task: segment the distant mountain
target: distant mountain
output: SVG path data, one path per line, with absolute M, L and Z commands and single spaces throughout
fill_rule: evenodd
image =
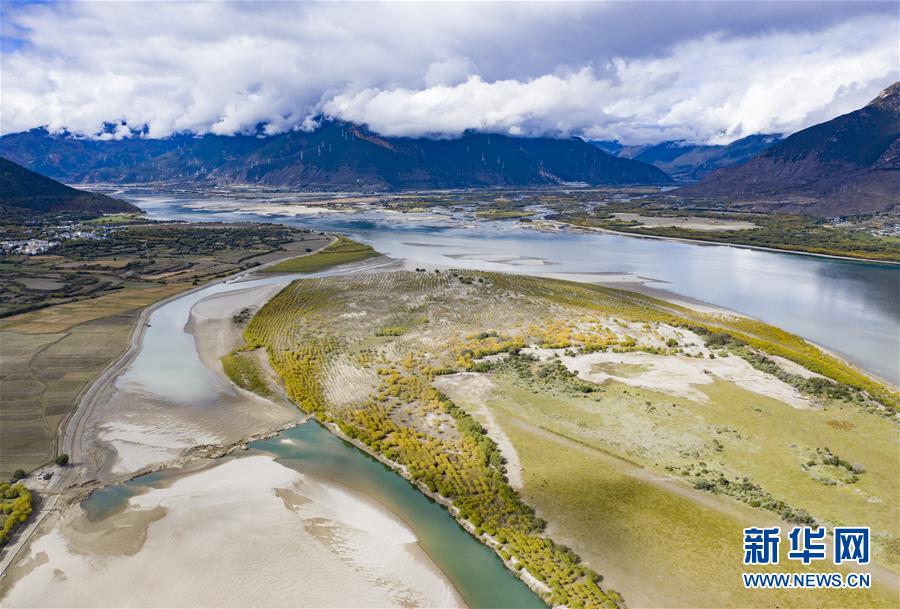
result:
M 777 210 L 831 216 L 878 212 L 892 209 L 900 205 L 900 81 L 883 91 L 865 107 L 795 133 L 746 163 L 714 172 L 700 183 L 677 189 L 676 194 L 696 198 L 712 199 L 750 206 L 762 210 Z
M 714 170 L 745 162 L 779 141 L 782 136 L 777 134 L 755 134 L 735 141 L 727 145 L 710 145 L 692 144 L 682 141 L 668 141 L 653 145 L 633 146 L 623 146 L 617 142 L 590 142 L 605 150 L 620 157 L 651 164 L 661 169 L 677 181 L 690 182 L 697 181 Z
M 70 183 L 111 182 L 115 183 L 204 181 L 217 184 L 262 184 L 281 187 L 312 188 L 422 189 L 565 184 L 563 183 L 669 185 L 673 180 L 656 167 L 637 161 L 615 157 L 580 139 L 523 138 L 470 132 L 457 139 L 398 138 L 382 137 L 358 125 L 328 120 L 313 132 L 294 131 L 270 137 L 201 135 L 181 135 L 158 141 L 139 137 L 104 141 L 53 135 L 41 129 L 0 137 L 0 153 L 32 169 Z
M 677 180 L 688 181 L 697 181 L 714 171 L 721 168 L 735 166 L 750 160 L 777 143 L 783 138 L 780 134 L 756 134 L 737 140 L 725 146 L 700 146 L 688 151 L 669 162 L 656 165 L 662 167 L 668 167 Z
M 90 214 L 130 212 L 140 212 L 139 208 L 125 202 L 103 195 L 75 189 L 27 169 L 4 158 L 0 158 L 0 210 L 4 215 L 21 217 L 36 213 L 40 214 L 70 212 Z
M 681 141 L 667 141 L 655 145 L 639 146 L 629 146 L 620 151 L 619 156 L 639 160 L 650 163 L 669 163 L 683 155 L 690 152 L 707 150 L 718 148 L 714 146 L 702 145 L 694 145 Z
M 612 155 L 619 156 L 619 152 L 625 147 L 620 142 L 613 140 L 588 140 L 589 143 Z

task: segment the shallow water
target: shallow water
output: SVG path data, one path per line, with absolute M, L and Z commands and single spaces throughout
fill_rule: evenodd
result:
M 317 423 L 311 422 L 290 429 L 272 438 L 252 443 L 251 447 L 278 454 L 278 462 L 289 467 L 349 486 L 378 501 L 401 519 L 416 533 L 418 543 L 453 583 L 468 606 L 473 608 L 488 607 L 500 609 L 527 609 L 545 606 L 522 582 L 513 577 L 494 553 L 476 541 L 440 506 L 415 489 L 411 484 L 385 466 L 333 435 Z
M 184 330 L 189 320 L 191 308 L 198 302 L 210 296 L 238 289 L 258 287 L 285 282 L 285 276 L 273 276 L 251 281 L 239 282 L 232 280 L 208 286 L 190 293 L 164 304 L 151 313 L 138 355 L 116 382 L 116 388 L 143 391 L 159 396 L 165 403 L 184 404 L 196 404 L 213 400 L 224 393 L 235 394 L 231 388 L 223 384 L 213 372 L 203 365 L 196 350 L 195 338 Z
M 417 491 L 403 478 L 352 446 L 341 441 L 317 424 L 305 424 L 288 430 L 268 440 L 255 442 L 251 446 L 276 454 L 281 464 L 296 470 L 350 486 L 385 506 L 408 525 L 415 534 L 420 545 L 455 587 L 470 607 L 520 608 L 525 609 L 545 607 L 542 601 L 507 570 L 497 556 L 473 538 L 441 507 Z M 117 388 L 154 395 L 174 408 L 212 404 L 233 390 L 202 364 L 195 347 L 194 338 L 184 330 L 194 304 L 214 294 L 286 282 L 291 276 L 274 276 L 246 281 L 233 280 L 209 286 L 166 303 L 151 314 L 139 354 L 117 382 Z M 108 486 L 95 492 L 81 504 L 90 520 L 100 521 L 123 509 L 130 499 L 145 489 L 178 474 L 179 469 L 144 475 L 122 484 Z M 336 273 L 324 272 L 304 277 L 322 276 Z
M 143 488 L 149 487 L 165 479 L 165 472 L 152 472 L 132 479 L 125 483 L 108 486 L 94 492 L 80 503 L 85 512 L 88 519 L 92 522 L 102 520 L 120 511 L 126 507 L 130 498 L 140 493 Z
M 287 283 L 302 275 L 289 275 L 279 274 L 257 279 L 245 280 L 243 275 L 190 292 L 159 307 L 150 314 L 139 353 L 116 382 L 116 388 L 144 392 L 155 396 L 165 403 L 189 405 L 200 405 L 214 401 L 224 394 L 235 395 L 233 389 L 220 381 L 219 377 L 202 363 L 197 350 L 194 336 L 185 330 L 193 306 L 208 297 L 229 292 Z M 302 277 L 312 278 L 341 273 L 327 272 L 307 274 Z
M 125 192 L 118 195 L 145 208 L 150 217 L 202 220 L 279 222 L 342 232 L 356 236 L 386 255 L 418 264 L 601 280 L 604 273 L 627 273 L 648 279 L 647 285 L 743 313 L 785 329 L 836 352 L 865 369 L 898 385 L 900 378 L 900 266 L 848 261 L 792 254 L 573 231 L 539 232 L 512 221 L 476 221 L 464 215 L 445 213 L 404 214 L 367 211 L 356 213 L 334 213 L 289 217 L 223 210 L 212 211 L 187 208 L 199 198 L 142 194 L 138 199 Z

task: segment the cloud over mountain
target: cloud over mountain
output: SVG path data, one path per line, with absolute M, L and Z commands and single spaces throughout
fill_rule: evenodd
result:
M 226 134 L 287 131 L 323 115 L 366 124 L 384 135 L 454 137 L 468 129 L 513 134 L 587 137 L 641 143 L 678 139 L 721 144 L 756 132 L 791 132 L 859 107 L 898 76 L 897 17 L 894 3 L 801 2 L 797 3 L 571 3 L 487 4 L 224 3 L 89 3 L 2 4 L 2 134 L 42 125 L 91 137 L 122 138 L 136 128 L 155 138 L 181 132 Z

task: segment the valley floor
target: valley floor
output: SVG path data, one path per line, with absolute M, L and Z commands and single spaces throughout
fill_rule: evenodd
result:
M 285 467 L 263 450 L 234 453 L 252 434 L 267 435 L 304 417 L 296 406 L 391 465 L 424 491 L 448 503 L 454 516 L 550 605 L 657 607 L 821 606 L 894 607 L 899 589 L 898 472 L 897 392 L 792 335 L 755 321 L 596 285 L 472 271 L 400 271 L 375 258 L 334 276 L 302 279 L 274 276 L 262 284 L 209 297 L 189 307 L 197 365 L 156 358 L 145 343 L 144 373 L 169 365 L 180 369 L 174 384 L 133 370 L 99 393 L 99 402 L 86 421 L 79 481 L 97 478 L 85 491 L 165 466 L 178 468 L 130 493 L 121 506 L 93 522 L 72 488 L 57 515 L 44 520 L 21 559 L 0 581 L 0 592 L 11 605 L 78 605 L 80 590 L 108 589 L 107 604 L 183 605 L 187 589 L 160 585 L 194 572 L 195 605 L 211 605 L 334 605 L 336 580 L 342 606 L 462 606 L 462 599 L 394 513 L 351 488 Z M 751 592 L 742 589 L 741 531 L 745 526 L 778 525 L 786 532 L 796 522 L 872 526 L 874 588 L 865 591 Z M 249 578 L 261 588 L 234 585 Z
M 213 403 L 200 410 L 188 403 L 200 394 L 154 394 L 150 386 L 142 387 L 127 364 L 114 392 L 110 384 L 86 419 L 80 461 L 73 466 L 77 479 L 98 478 L 85 486 L 95 494 L 82 504 L 78 488 L 65 490 L 60 509 L 41 522 L 19 560 L 2 575 L 0 595 L 9 606 L 310 606 L 422 606 L 465 607 L 461 597 L 416 542 L 416 536 L 398 516 L 369 496 L 333 480 L 293 469 L 263 450 L 237 451 L 247 440 L 302 421 L 302 414 L 292 405 L 228 389 L 219 359 L 241 342 L 241 327 L 233 319 L 243 311 L 256 309 L 289 281 L 286 277 L 268 287 L 239 289 L 207 298 L 192 307 L 188 327 L 195 336 L 199 358 L 216 376 L 221 375 Z M 137 473 L 164 469 L 122 484 Z

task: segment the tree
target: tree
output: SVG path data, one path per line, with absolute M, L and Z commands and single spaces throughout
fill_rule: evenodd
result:
M 17 481 L 22 479 L 26 477 L 26 472 L 22 469 L 17 469 L 13 474 L 13 481 Z
M 69 455 L 65 453 L 62 453 L 55 458 L 55 463 L 60 466 L 66 466 L 69 461 Z

